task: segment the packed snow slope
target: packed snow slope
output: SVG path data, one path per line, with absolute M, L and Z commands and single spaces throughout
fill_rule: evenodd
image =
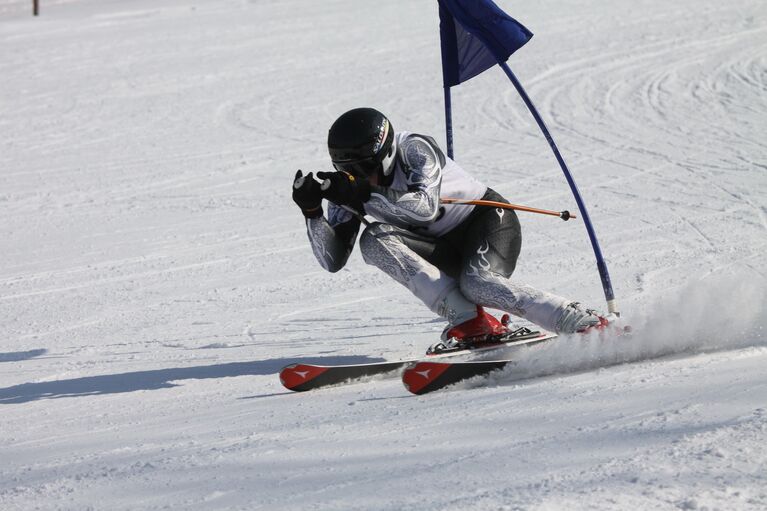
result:
M 282 388 L 275 373 L 298 359 L 339 364 L 419 356 L 444 325 L 403 289 L 353 254 L 347 267 L 333 276 L 321 270 L 308 247 L 301 215 L 289 197 L 294 170 L 328 170 L 324 139 L 334 117 L 355 106 L 377 106 L 400 128 L 444 138 L 436 2 L 349 0 L 68 0 L 44 1 L 36 19 L 27 0 L 0 0 L 0 460 L 0 510 L 34 509 L 377 509 L 767 509 L 767 362 L 765 254 L 767 247 L 767 4 L 762 0 L 696 1 L 501 0 L 497 3 L 536 34 L 509 62 L 544 116 L 586 199 L 610 267 L 621 311 L 636 333 L 618 340 L 564 339 L 518 353 L 518 364 L 481 386 L 473 381 L 429 396 L 411 397 L 396 378 L 314 392 L 293 395 Z M 454 90 L 457 160 L 514 202 L 550 209 L 577 209 L 546 142 L 505 77 L 497 68 Z M 524 242 L 515 279 L 598 307 L 604 301 L 583 223 L 521 214 Z

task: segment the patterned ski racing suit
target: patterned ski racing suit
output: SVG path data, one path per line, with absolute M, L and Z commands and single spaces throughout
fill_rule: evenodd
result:
M 521 245 L 520 227 L 515 211 L 496 208 L 455 205 L 440 205 L 440 197 L 467 199 L 485 199 L 506 202 L 504 198 L 478 181 L 445 155 L 431 137 L 405 132 L 396 134 L 397 153 L 392 182 L 387 186 L 371 185 L 371 197 L 364 205 L 364 213 L 378 220 L 365 228 L 359 240 L 360 249 L 365 262 L 377 267 L 406 287 L 432 311 L 448 320 L 452 326 L 476 316 L 475 304 L 502 310 L 527 319 L 548 330 L 559 331 L 558 324 L 568 301 L 564 298 L 513 282 L 510 278 L 514 270 Z M 316 258 L 327 271 L 336 272 L 345 265 L 354 246 L 361 224 L 357 216 L 330 202 L 327 217 L 307 219 L 307 231 Z

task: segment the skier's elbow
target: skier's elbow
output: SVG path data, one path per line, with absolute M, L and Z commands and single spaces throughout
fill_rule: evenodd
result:
M 329 254 L 325 254 L 325 257 L 318 257 L 318 261 L 323 268 L 330 273 L 335 273 L 339 272 L 343 268 L 344 268 L 348 260 L 349 254 L 348 253 L 344 254 L 335 254 L 335 257 Z
M 345 265 L 345 262 L 340 264 L 336 263 L 330 264 L 324 267 L 330 273 L 336 273 L 340 271 Z
M 318 262 L 322 268 L 330 273 L 337 273 L 343 267 L 345 262 L 337 262 L 330 258 L 322 257 L 317 257 Z

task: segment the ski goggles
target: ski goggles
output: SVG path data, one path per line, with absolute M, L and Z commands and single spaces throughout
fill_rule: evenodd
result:
M 382 150 L 377 154 L 370 157 L 355 160 L 333 161 L 333 165 L 337 170 L 347 172 L 358 177 L 370 177 L 380 172 L 388 175 L 388 171 L 393 163 L 396 153 L 396 140 L 392 136 L 392 141 L 387 150 Z

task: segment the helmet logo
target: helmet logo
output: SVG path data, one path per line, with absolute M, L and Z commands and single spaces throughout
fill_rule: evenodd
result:
M 374 154 L 378 154 L 387 138 L 390 127 L 388 119 L 384 118 L 379 128 L 379 132 L 373 148 Z

